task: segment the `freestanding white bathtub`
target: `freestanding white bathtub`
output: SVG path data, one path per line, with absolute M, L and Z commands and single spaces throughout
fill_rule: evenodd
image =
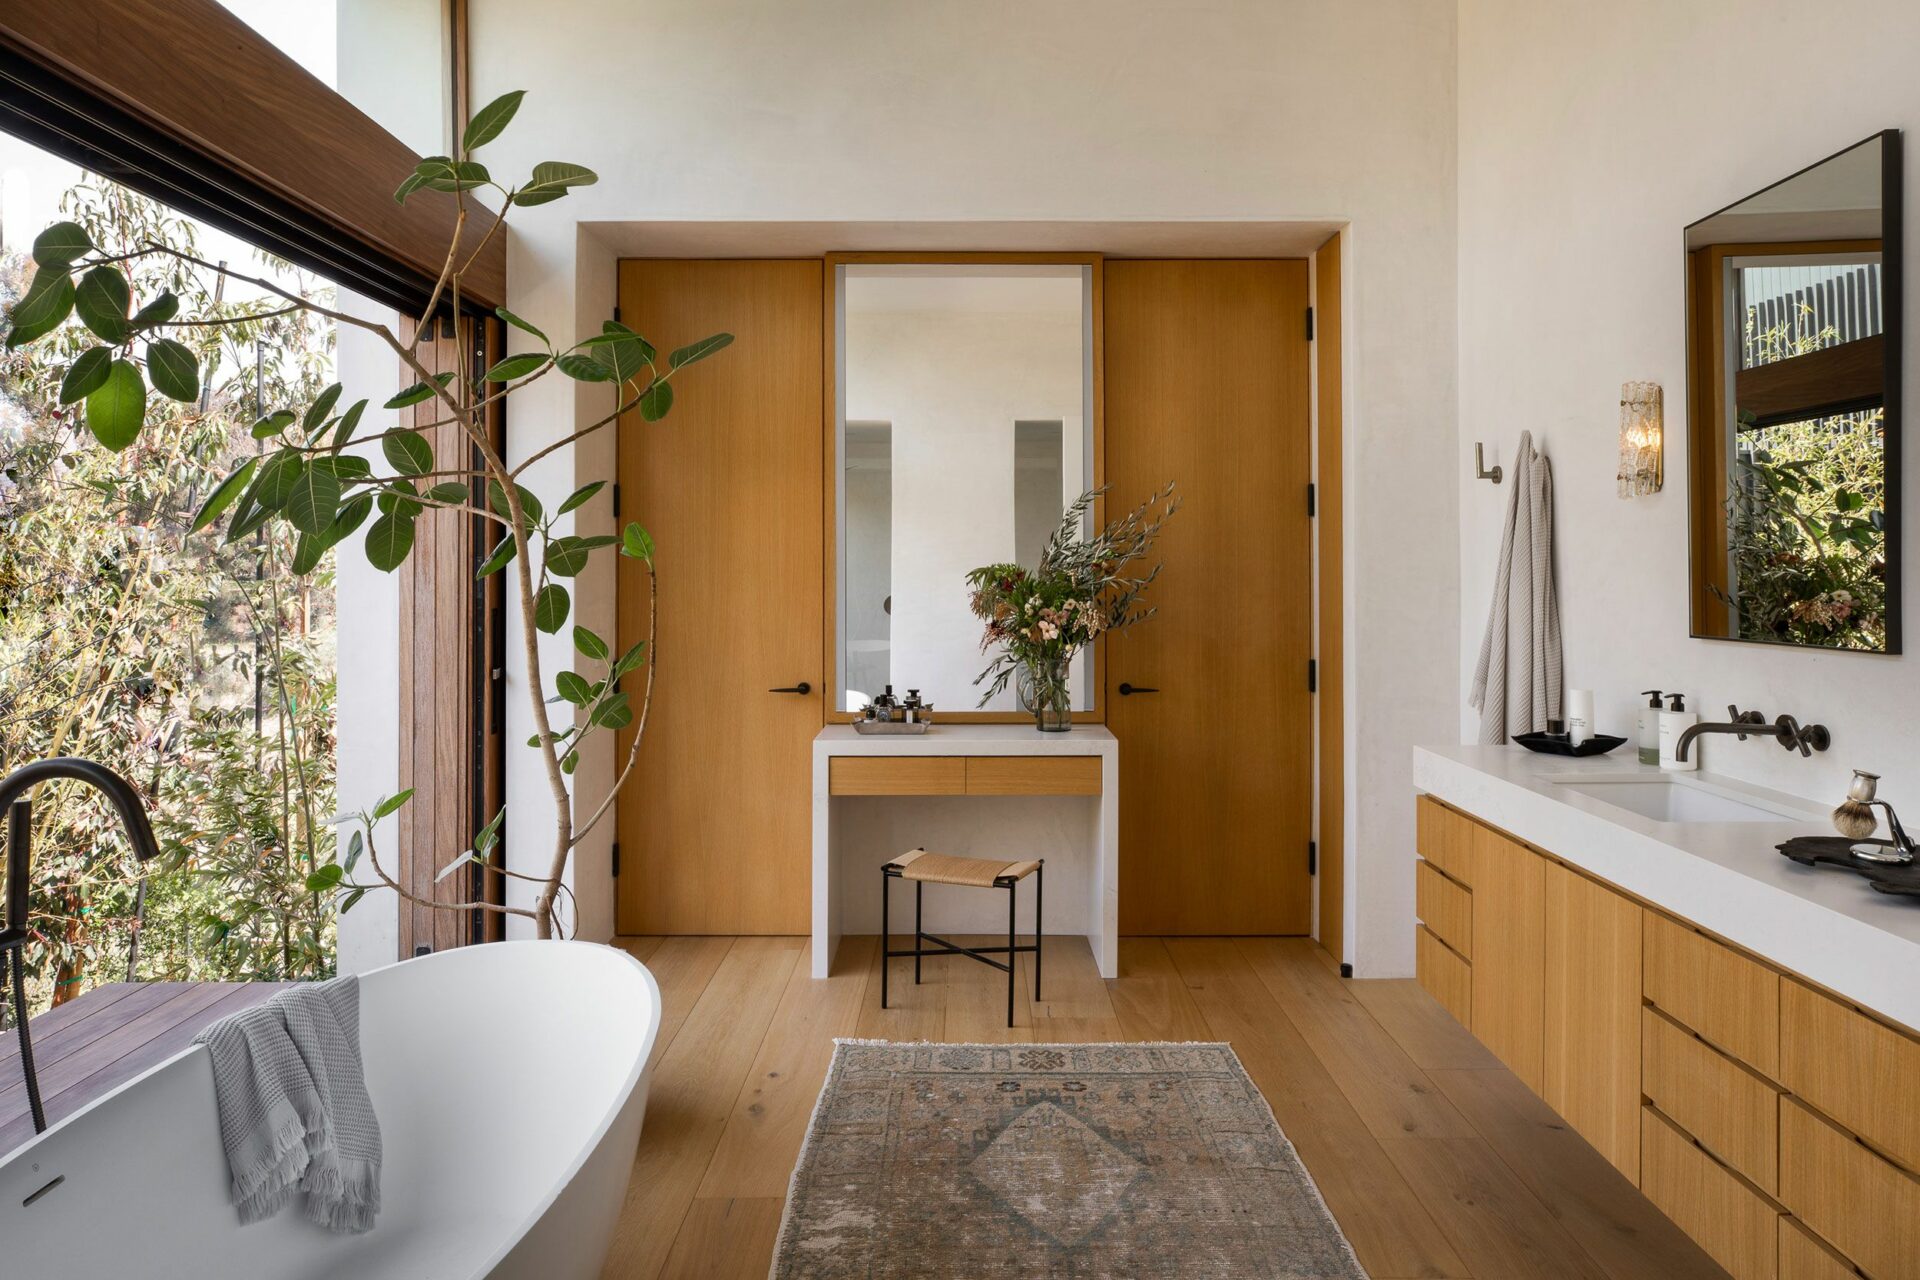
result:
M 196 1045 L 68 1117 L 0 1163 L 0 1272 L 40 1280 L 85 1280 L 113 1276 L 317 1280 L 321 1277 L 409 1280 L 573 1280 L 599 1276 L 623 1201 L 647 1102 L 648 1060 L 662 1019 L 659 989 L 645 968 L 620 950 L 591 944 L 527 941 L 463 948 L 399 963 L 362 976 L 361 1031 L 369 1088 L 384 1133 L 383 1208 L 371 1233 L 335 1236 L 307 1223 L 295 1206 L 269 1221 L 242 1228 L 231 1205 L 208 1054 Z

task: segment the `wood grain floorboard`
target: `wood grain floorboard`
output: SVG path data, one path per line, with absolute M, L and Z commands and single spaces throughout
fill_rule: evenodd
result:
M 918 987 L 908 959 L 892 962 L 892 1009 L 879 1011 L 879 939 L 845 938 L 834 979 L 807 978 L 803 939 L 623 939 L 659 978 L 668 1012 L 649 1110 L 608 1277 L 763 1277 L 768 1270 L 791 1169 L 837 1037 L 947 1041 L 1222 1040 L 1232 1043 L 1374 1280 L 1720 1280 L 1707 1257 L 1411 981 L 1345 981 L 1317 946 L 1297 940 L 1123 938 L 1120 977 L 1101 980 L 1083 940 L 1063 937 L 1048 944 L 1042 999 L 1034 999 L 1030 961 L 1018 975 L 1015 1028 L 1005 1027 L 1005 975 L 960 957 L 927 961 Z

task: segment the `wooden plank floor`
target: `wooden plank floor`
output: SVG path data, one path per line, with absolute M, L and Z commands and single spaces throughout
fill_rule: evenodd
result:
M 1005 977 L 963 958 L 927 961 L 923 985 L 913 986 L 910 961 L 895 961 L 890 1010 L 878 1009 L 878 939 L 846 938 L 832 979 L 809 980 L 803 938 L 623 938 L 620 944 L 653 969 L 666 1001 L 645 1128 L 606 1276 L 611 1280 L 766 1276 L 790 1173 L 837 1037 L 962 1041 L 1229 1040 L 1265 1095 L 1373 1279 L 1725 1280 L 1723 1272 L 1411 981 L 1343 981 L 1319 947 L 1300 939 L 1123 939 L 1120 978 L 1102 980 L 1082 939 L 1048 943 L 1043 999 L 1032 998 L 1030 963 L 1022 972 L 1014 1029 L 1005 1027 Z
M 93 989 L 31 1020 L 31 1039 L 44 1108 L 50 1125 L 190 1045 L 193 1036 L 209 1023 L 267 998 L 283 983 L 156 982 L 107 984 Z M 0 1155 L 6 1154 L 33 1136 L 30 1107 L 20 1066 L 17 1034 L 10 1030 L 0 1035 Z

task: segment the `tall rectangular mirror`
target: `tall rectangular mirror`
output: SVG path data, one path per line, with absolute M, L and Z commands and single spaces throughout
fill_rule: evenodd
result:
M 1686 228 L 1692 633 L 1698 637 L 1888 653 L 1900 652 L 1901 153 L 1899 131 L 1889 129 Z
M 971 614 L 966 574 L 981 565 L 1015 562 L 1032 568 L 1066 507 L 1095 482 L 1093 266 L 1087 262 L 856 262 L 835 265 L 835 711 L 857 711 L 890 684 L 899 693 L 916 688 L 938 713 L 1021 711 L 1012 686 L 981 709 L 974 680 L 990 659 L 981 649 L 982 622 Z M 1072 672 L 1074 711 L 1094 709 L 1094 654 L 1089 651 Z

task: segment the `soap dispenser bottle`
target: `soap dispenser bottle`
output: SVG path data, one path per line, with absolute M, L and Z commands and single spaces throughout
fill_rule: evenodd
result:
M 1660 761 L 1660 720 L 1663 710 L 1663 692 L 1657 690 L 1641 691 L 1650 700 L 1640 709 L 1637 721 L 1637 746 L 1639 763 L 1646 765 L 1657 765 Z
M 1676 693 L 1670 696 L 1668 707 L 1659 714 L 1659 766 L 1663 769 L 1677 771 L 1693 771 L 1698 769 L 1698 754 L 1683 762 L 1677 758 L 1677 746 L 1683 734 L 1698 721 L 1698 714 L 1686 710 L 1683 695 Z

